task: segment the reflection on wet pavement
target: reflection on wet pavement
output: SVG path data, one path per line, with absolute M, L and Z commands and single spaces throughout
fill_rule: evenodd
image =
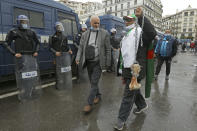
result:
M 75 82 L 72 90 L 59 91 L 52 87 L 44 89 L 42 98 L 37 99 L 23 104 L 18 101 L 16 96 L 0 100 L 0 131 L 113 131 L 113 127 L 117 119 L 118 112 L 122 98 L 124 87 L 122 84 L 120 77 L 116 77 L 114 73 L 104 73 L 100 81 L 100 87 L 102 94 L 102 100 L 100 104 L 94 106 L 94 110 L 88 115 L 84 115 L 82 111 L 84 105 L 87 104 L 87 98 L 90 88 L 89 82 L 87 78 L 87 74 L 83 74 L 84 77 L 79 83 Z M 191 55 L 179 54 L 176 58 L 176 62 L 172 64 L 172 71 L 169 81 L 165 81 L 165 65 L 162 69 L 158 81 L 154 81 L 152 84 L 151 97 L 146 101 L 149 105 L 149 109 L 140 115 L 135 115 L 131 113 L 126 123 L 125 131 L 197 131 L 197 68 L 191 64 L 197 57 Z M 144 95 L 144 88 L 142 88 L 142 92 Z

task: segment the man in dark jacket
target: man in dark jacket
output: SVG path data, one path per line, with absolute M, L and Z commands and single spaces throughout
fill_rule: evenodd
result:
M 63 34 L 64 29 L 62 23 L 58 22 L 57 23 L 56 21 L 55 26 L 56 31 L 54 35 L 50 37 L 49 41 L 50 49 L 56 56 L 61 56 L 61 53 L 64 52 L 70 52 L 68 53 L 72 54 L 72 52 L 68 45 L 68 41 L 66 36 L 64 35 Z
M 156 47 L 155 51 L 155 55 L 156 54 L 158 59 L 158 63 L 156 69 L 155 76 L 155 80 L 157 80 L 163 63 L 165 60 L 166 64 L 166 78 L 164 79 L 169 80 L 169 76 L 171 67 L 171 62 L 173 57 L 176 55 L 177 51 L 177 40 L 173 37 L 170 35 L 170 30 L 166 30 L 164 37 L 164 38 L 159 40 Z
M 146 73 L 147 54 L 149 43 L 150 45 L 155 38 L 157 34 L 157 33 L 154 27 L 148 19 L 149 18 L 147 18 L 143 15 L 143 11 L 141 7 L 138 7 L 136 10 L 135 14 L 138 18 L 138 23 L 142 29 L 142 33 L 141 42 L 140 41 L 141 45 L 140 44 L 139 49 L 138 53 L 137 58 L 141 66 L 143 67 L 140 73 L 140 79 L 143 79 L 144 78 Z
M 56 59 L 56 88 L 59 89 L 63 89 L 67 87 L 68 88 L 73 85 L 69 84 L 72 83 L 72 77 L 70 73 L 67 73 L 72 69 L 67 70 L 66 72 L 62 71 L 63 69 L 71 67 L 70 66 L 71 59 L 70 61 L 69 59 L 69 55 L 65 52 L 69 52 L 67 53 L 72 54 L 72 52 L 69 46 L 68 47 L 68 42 L 67 37 L 63 34 L 64 30 L 64 28 L 61 22 L 57 22 L 56 21 L 55 26 L 56 31 L 54 35 L 49 37 L 49 41 L 50 49 L 54 54 Z
M 117 63 L 118 59 L 117 61 L 119 54 L 120 46 L 120 42 L 116 37 L 116 30 L 117 29 L 113 28 L 110 30 L 111 34 L 110 40 L 111 48 L 111 53 L 112 51 L 111 56 L 111 65 L 110 70 L 114 72 L 118 71 L 117 70 Z
M 18 58 L 22 57 L 23 54 L 26 54 L 36 56 L 34 57 L 38 56 L 39 47 L 40 43 L 37 37 L 35 32 L 28 27 L 28 22 L 29 20 L 27 16 L 23 15 L 19 15 L 17 19 L 17 20 L 18 27 L 10 30 L 12 31 L 9 31 L 6 37 L 6 43 L 4 43 L 4 44 L 8 50 L 9 50 L 11 54 L 15 55 L 16 58 Z M 15 46 L 15 50 L 12 50 L 10 46 L 14 39 L 15 43 L 14 41 Z
M 19 88 L 19 92 L 18 96 L 19 100 L 24 101 L 33 98 L 36 94 L 40 92 L 41 91 L 36 89 L 40 88 L 39 73 L 37 59 L 39 48 L 40 43 L 34 31 L 30 29 L 29 24 L 29 20 L 27 16 L 23 15 L 19 15 L 17 19 L 17 23 L 18 27 L 13 29 L 9 31 L 6 37 L 6 41 L 4 45 L 10 52 L 12 54 L 15 56 L 15 71 L 17 86 Z M 14 50 L 11 48 L 11 44 L 15 44 L 15 48 Z

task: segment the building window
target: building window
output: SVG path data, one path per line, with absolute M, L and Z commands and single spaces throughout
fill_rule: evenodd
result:
M 105 13 L 107 13 L 107 8 L 105 8 Z
M 187 25 L 187 23 L 184 23 L 184 27 L 188 26 Z
M 186 32 L 186 29 L 183 29 L 183 32 Z
M 128 9 L 127 14 L 128 15 L 130 15 L 130 11 Z
M 44 13 L 40 12 L 33 11 L 24 9 L 16 8 L 14 8 L 14 24 L 16 24 L 16 19 L 18 16 L 19 15 L 23 14 L 27 16 L 29 19 L 29 23 L 31 27 L 42 28 L 44 28 Z
M 135 0 L 134 3 L 134 5 L 137 5 L 137 0 Z
M 115 7 L 115 11 L 117 11 L 117 4 Z
M 192 32 L 192 28 L 189 28 L 189 32 Z
M 193 25 L 193 23 L 189 23 L 189 26 L 192 27 Z
M 188 12 L 186 12 L 185 11 L 184 16 L 188 16 Z
M 193 17 L 190 17 L 189 21 L 192 22 L 193 21 Z
M 191 13 L 190 11 L 190 16 L 194 16 L 194 11 L 192 11 Z
M 121 4 L 121 9 L 123 9 L 123 4 Z
M 123 17 L 123 12 L 121 12 L 121 17 Z
M 192 37 L 192 33 L 188 33 L 190 34 L 187 36 Z
M 130 8 L 130 2 L 127 2 L 127 8 Z
M 112 7 L 110 7 L 110 11 L 112 12 Z
M 117 13 L 115 13 L 115 16 L 117 16 Z
M 187 22 L 187 18 L 184 18 L 184 22 Z

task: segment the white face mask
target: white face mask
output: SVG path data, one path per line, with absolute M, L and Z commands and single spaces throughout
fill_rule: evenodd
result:
M 99 29 L 100 28 L 95 28 L 91 26 L 91 30 L 94 31 L 98 31 Z
M 172 36 L 168 33 L 164 35 L 168 37 L 169 36 Z
M 27 29 L 28 27 L 28 25 L 26 24 L 21 24 L 21 25 L 23 29 Z

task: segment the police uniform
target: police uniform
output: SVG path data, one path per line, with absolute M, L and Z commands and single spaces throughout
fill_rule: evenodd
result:
M 68 41 L 66 36 L 65 36 L 61 33 L 57 34 L 56 32 L 53 36 L 51 36 L 49 41 L 50 45 L 50 49 L 53 53 L 60 52 L 68 52 L 70 49 L 68 45 Z
M 6 35 L 6 39 L 7 47 L 10 47 L 11 44 L 14 39 L 15 49 L 15 51 L 10 51 L 13 55 L 17 53 L 21 53 L 22 55 L 25 54 L 33 55 L 34 53 L 39 51 L 39 47 L 40 43 L 37 37 L 35 32 L 30 29 L 20 29 L 20 27 L 13 29 L 10 31 L 9 32 L 7 36 Z
M 58 22 L 57 21 L 55 25 L 56 29 L 56 33 L 52 36 L 50 36 L 49 40 L 50 50 L 55 54 L 56 68 L 56 88 L 58 89 L 62 89 L 71 88 L 72 86 L 72 80 L 71 63 L 71 58 L 70 53 L 71 49 L 69 48 L 68 43 L 67 37 L 63 34 L 64 29 L 62 23 Z M 60 52 L 61 54 L 59 57 L 58 55 L 57 57 L 56 52 Z M 59 30 L 58 31 L 57 26 L 60 26 L 61 28 L 61 30 Z
M 7 35 L 6 37 L 6 41 L 4 44 L 11 54 L 16 55 L 15 64 L 15 72 L 17 84 L 18 89 L 19 87 L 19 92 L 18 96 L 19 100 L 24 101 L 28 100 L 29 99 L 34 98 L 39 96 L 41 92 L 42 91 L 37 89 L 41 89 L 40 83 L 39 70 L 37 61 L 35 53 L 39 52 L 39 47 L 40 43 L 37 37 L 35 32 L 28 28 L 28 27 L 27 23 L 21 23 L 25 21 L 27 22 L 29 21 L 28 17 L 24 15 L 19 15 L 17 19 L 18 27 L 10 30 Z M 15 47 L 14 51 L 11 47 L 12 42 L 14 43 Z M 20 54 L 22 55 L 20 57 L 19 53 Z

